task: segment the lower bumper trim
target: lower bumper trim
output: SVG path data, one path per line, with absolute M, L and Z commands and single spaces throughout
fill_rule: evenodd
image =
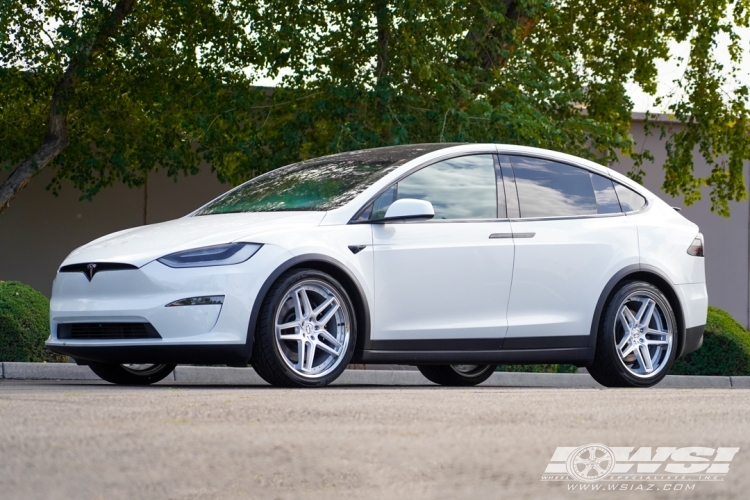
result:
M 163 345 L 141 346 L 111 346 L 47 345 L 47 349 L 57 353 L 70 356 L 80 364 L 87 364 L 91 362 L 122 364 L 127 363 L 150 364 L 195 364 L 199 365 L 218 364 L 224 364 L 228 366 L 241 367 L 247 366 L 251 354 L 247 345 L 243 344 L 227 344 L 223 345 Z
M 705 325 L 701 325 L 685 329 L 685 340 L 683 349 L 680 357 L 695 351 L 701 347 L 703 342 L 703 334 L 705 329 Z

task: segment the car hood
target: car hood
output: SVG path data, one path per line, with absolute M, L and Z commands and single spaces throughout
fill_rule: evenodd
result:
M 325 212 L 261 212 L 187 217 L 162 223 L 132 228 L 102 237 L 74 250 L 65 260 L 62 265 L 98 262 L 111 262 L 131 264 L 139 267 L 170 253 L 196 248 L 239 241 L 254 242 L 253 237 L 272 230 L 277 230 L 281 226 L 317 226 L 325 216 Z

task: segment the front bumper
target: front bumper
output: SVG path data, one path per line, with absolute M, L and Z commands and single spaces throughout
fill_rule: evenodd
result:
M 237 364 L 237 352 L 247 350 L 248 330 L 251 311 L 262 286 L 274 270 L 292 256 L 288 251 L 274 245 L 265 245 L 247 261 L 238 265 L 175 269 L 154 261 L 137 269 L 98 272 L 90 282 L 83 273 L 58 273 L 53 286 L 50 308 L 51 335 L 46 344 L 50 350 L 83 360 L 109 362 L 133 362 L 220 363 Z M 58 339 L 58 325 L 73 323 L 150 323 L 162 338 L 114 339 Z M 223 304 L 165 307 L 170 303 L 184 298 L 223 295 Z

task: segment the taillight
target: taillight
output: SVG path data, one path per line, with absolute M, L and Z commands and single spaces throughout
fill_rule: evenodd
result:
M 686 252 L 690 255 L 704 257 L 704 252 L 703 235 L 699 234 L 693 241 Z

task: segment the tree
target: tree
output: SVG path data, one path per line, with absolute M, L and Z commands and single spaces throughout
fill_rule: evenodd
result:
M 43 111 L 67 113 L 69 146 L 50 162 L 57 170 L 52 189 L 59 189 L 61 180 L 70 180 L 88 197 L 116 181 L 140 186 L 149 170 L 165 167 L 170 175 L 195 172 L 200 161 L 208 162 L 221 180 L 235 184 L 280 165 L 326 153 L 391 144 L 444 141 L 492 141 L 547 147 L 607 163 L 621 153 L 635 158 L 634 179 L 643 179 L 642 161 L 651 155 L 635 151 L 629 134 L 632 106 L 624 86 L 630 81 L 655 94 L 658 63 L 670 57 L 669 42 L 690 42 L 690 55 L 674 95 L 660 96 L 670 112 L 686 125 L 679 131 L 662 130 L 668 139 L 665 192 L 684 197 L 687 205 L 699 199 L 701 186 L 710 185 L 713 210 L 728 216 L 728 201 L 746 198 L 742 169 L 750 156 L 748 88 L 732 82 L 742 67 L 742 52 L 736 26 L 748 26 L 748 0 L 608 0 L 507 0 L 483 2 L 464 0 L 266 0 L 257 4 L 224 2 L 138 2 L 124 18 L 120 28 L 78 69 L 76 90 L 67 93 L 64 105 L 50 107 L 56 86 L 81 48 L 90 46 L 118 8 L 91 1 L 78 10 L 62 1 L 39 2 L 32 7 L 17 7 L 18 2 L 6 2 L 0 22 L 2 41 L 0 92 L 0 163 L 17 168 L 43 143 L 42 128 L 52 122 Z M 714 168 L 706 179 L 694 175 L 692 155 L 696 148 Z M 715 53 L 719 38 L 729 36 L 732 67 L 722 67 Z M 275 90 L 252 87 L 254 76 L 284 76 Z
M 80 2 L 53 0 L 5 1 L 0 4 L 0 165 L 12 171 L 0 188 L 0 212 L 7 207 L 11 199 L 42 169 L 52 164 L 57 171 L 51 187 L 56 192 L 64 179 L 72 182 L 88 200 L 104 187 L 120 181 L 130 186 L 143 186 L 151 169 L 165 168 L 171 176 L 196 173 L 204 153 L 196 147 L 218 118 L 216 110 L 235 100 L 247 102 L 265 95 L 249 86 L 243 69 L 256 63 L 257 47 L 250 30 L 256 6 L 220 0 L 182 2 L 121 0 L 116 3 L 99 0 Z M 221 117 L 229 141 L 233 116 Z

